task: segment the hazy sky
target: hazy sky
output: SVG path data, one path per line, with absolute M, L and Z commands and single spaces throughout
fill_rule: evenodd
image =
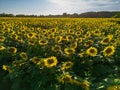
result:
M 0 13 L 1 13 L 5 12 L 4 13 L 21 14 L 32 14 L 41 15 L 45 14 L 43 15 L 54 14 L 61 14 L 65 12 L 68 13 L 79 13 L 91 11 L 117 11 L 119 10 L 120 12 L 120 0 L 0 0 Z

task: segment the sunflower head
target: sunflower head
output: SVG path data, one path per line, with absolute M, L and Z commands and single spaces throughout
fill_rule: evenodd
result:
M 36 57 L 31 58 L 31 61 L 36 64 L 40 61 L 40 58 L 35 56 Z
M 70 54 L 74 54 L 75 53 L 75 49 L 73 48 L 65 48 L 64 50 L 65 54 L 70 55 Z
M 5 37 L 4 36 L 0 36 L 0 42 L 4 42 L 5 41 Z
M 28 45 L 35 45 L 35 40 L 33 39 L 29 39 L 28 41 Z
M 66 38 L 67 41 L 73 41 L 74 39 L 74 37 L 70 35 L 69 34 Z
M 76 40 L 78 43 L 82 43 L 83 39 L 84 38 L 76 38 Z
M 54 45 L 56 46 L 52 47 L 52 51 L 57 52 L 57 51 L 61 51 L 61 46 L 59 45 Z
M 39 45 L 44 45 L 48 44 L 48 41 L 46 40 L 40 40 L 38 41 Z
M 69 46 L 72 48 L 77 48 L 77 44 L 78 46 L 77 42 L 75 42 Z
M 23 52 L 22 53 L 21 51 L 20 56 L 23 60 L 27 60 L 28 58 L 27 53 Z
M 81 31 L 76 31 L 75 34 L 78 38 L 81 34 Z
M 115 51 L 115 47 L 113 46 L 108 46 L 104 48 L 103 53 L 104 56 L 109 56 L 113 55 Z
M 0 46 L 0 51 L 4 50 L 6 48 L 4 46 Z
M 86 53 L 90 56 L 94 56 L 92 57 L 96 56 L 97 52 L 97 48 L 93 47 L 89 47 L 91 48 L 88 48 Z
M 58 81 L 62 83 L 72 83 L 73 81 L 72 76 L 68 74 L 64 75 L 62 75 L 57 78 Z
M 62 41 L 62 36 L 57 36 L 55 39 L 56 42 L 59 43 Z
M 91 40 L 87 40 L 89 41 L 85 42 L 84 46 L 88 47 L 89 46 L 93 44 L 93 41 Z
M 57 65 L 58 61 L 56 57 L 52 56 L 44 59 L 44 63 L 46 67 L 50 68 Z
M 17 52 L 17 48 L 13 47 L 8 47 L 7 51 L 9 52 L 7 53 L 16 53 Z
M 63 62 L 61 69 L 62 67 L 62 70 L 71 68 L 73 66 L 73 62 L 69 61 L 64 63 Z
M 112 85 L 108 87 L 107 90 L 120 90 L 120 85 Z

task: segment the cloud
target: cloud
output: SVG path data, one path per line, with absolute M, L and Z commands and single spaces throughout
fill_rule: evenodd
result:
M 115 11 L 120 10 L 120 0 L 47 0 L 50 4 L 51 5 L 48 11 L 50 12 L 48 13 L 58 14 L 62 14 L 63 12 L 72 13 L 79 13 L 91 11 Z

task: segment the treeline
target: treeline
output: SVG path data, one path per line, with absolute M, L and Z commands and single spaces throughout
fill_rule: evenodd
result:
M 42 18 L 47 17 L 58 18 L 62 18 L 63 16 L 63 18 L 67 17 L 72 18 L 109 18 L 113 17 L 116 18 L 120 18 L 120 11 L 116 12 L 100 11 L 102 12 L 88 12 L 79 14 L 77 13 L 72 14 L 64 13 L 61 15 L 28 15 L 20 14 L 16 15 L 12 14 L 1 13 L 0 16 L 1 17 L 44 17 Z

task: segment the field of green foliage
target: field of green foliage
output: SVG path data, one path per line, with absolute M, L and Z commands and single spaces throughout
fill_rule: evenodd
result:
M 120 90 L 120 23 L 120 19 L 109 18 L 101 18 L 97 19 L 95 18 L 64 18 L 0 18 L 0 90 Z

